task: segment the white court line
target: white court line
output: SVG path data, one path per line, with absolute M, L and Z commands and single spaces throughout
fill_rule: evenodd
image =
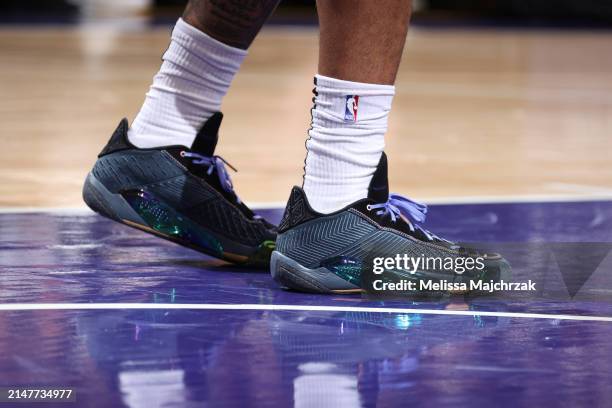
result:
M 578 202 L 603 201 L 612 201 L 612 192 L 605 191 L 600 191 L 594 194 L 587 194 L 531 195 L 499 196 L 461 196 L 439 197 L 431 197 L 427 198 L 415 197 L 417 201 L 433 205 L 473 204 L 534 203 Z M 287 202 L 256 202 L 250 203 L 246 203 L 251 209 L 267 209 L 284 208 Z
M 85 206 L 59 207 L 47 207 L 43 206 L 39 207 L 26 206 L 22 207 L 0 207 L 0 214 L 4 213 L 8 214 L 12 214 L 31 213 L 38 212 L 49 213 L 58 215 L 62 214 L 71 215 L 78 215 L 95 214 L 92 210 Z
M 599 193 L 588 195 L 581 194 L 561 195 L 525 195 L 503 196 L 465 196 L 433 197 L 427 198 L 417 197 L 417 200 L 428 204 L 437 205 L 467 204 L 524 203 L 544 203 L 567 202 L 610 201 L 612 201 L 612 193 Z M 64 214 L 68 215 L 73 214 L 81 215 L 95 213 L 87 207 L 83 206 L 57 207 L 42 206 L 40 207 L 0 207 L 0 213 L 24 213 L 41 212 L 57 214 Z M 249 207 L 256 210 L 265 209 L 283 209 L 287 203 L 276 201 L 274 202 L 245 202 Z
M 505 196 L 472 196 L 440 197 L 435 197 L 420 199 L 424 203 L 436 205 L 469 204 L 495 204 L 531 203 L 546 203 L 569 202 L 612 201 L 612 193 L 600 193 L 587 195 L 581 194 L 577 195 L 573 194 L 569 195 L 527 195 Z
M 0 311 L 27 311 L 50 310 L 235 310 L 239 311 L 250 310 L 275 311 L 306 311 L 339 312 L 388 313 L 417 314 L 463 316 L 485 316 L 519 318 L 562 320 L 607 322 L 612 322 L 612 317 L 600 316 L 585 316 L 558 314 L 525 313 L 478 311 L 441 310 L 431 309 L 399 308 L 358 307 L 344 306 L 291 305 L 261 304 L 188 304 L 166 303 L 9 303 L 0 305 Z

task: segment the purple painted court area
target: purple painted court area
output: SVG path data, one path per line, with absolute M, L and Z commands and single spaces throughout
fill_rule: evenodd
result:
M 316 296 L 278 290 L 266 271 L 236 268 L 95 215 L 46 214 L 42 213 L 0 214 L 0 305 L 31 303 L 139 303 L 360 306 L 416 308 L 424 313 L 374 313 L 354 311 L 188 310 L 68 310 L 0 311 L 0 386 L 43 386 L 74 387 L 79 407 L 257 406 L 295 407 L 486 406 L 611 406 L 612 400 L 612 322 L 532 318 L 519 313 L 537 313 L 612 317 L 611 255 L 601 256 L 601 246 L 612 242 L 612 202 L 574 202 L 431 206 L 427 227 L 451 239 L 486 242 L 598 243 L 594 274 L 579 283 L 575 298 L 543 300 L 449 299 L 422 302 L 365 300 L 358 296 Z M 513 312 L 515 316 L 449 315 L 435 314 L 443 310 Z M 280 210 L 263 212 L 277 222 Z M 582 289 L 596 297 L 580 298 Z M 587 244 L 580 253 L 589 257 Z M 524 266 L 521 278 L 530 273 Z

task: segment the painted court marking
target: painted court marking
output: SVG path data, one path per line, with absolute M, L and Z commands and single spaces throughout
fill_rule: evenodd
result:
M 519 318 L 581 321 L 612 322 L 612 317 L 600 316 L 584 316 L 561 314 L 524 313 L 504 312 L 476 311 L 443 310 L 406 308 L 389 308 L 367 307 L 301 305 L 251 304 L 199 304 L 155 303 L 9 303 L 0 305 L 0 311 L 26 311 L 49 310 L 235 310 L 239 311 L 250 310 L 277 311 L 307 311 L 340 312 L 389 313 L 470 316 L 485 316 Z
M 495 196 L 462 196 L 440 197 L 419 197 L 419 201 L 432 205 L 493 204 L 536 203 L 577 202 L 612 201 L 612 192 L 598 190 L 596 193 L 588 194 L 521 195 Z M 0 207 L 0 214 L 40 213 L 41 212 L 55 214 L 75 214 L 80 215 L 93 214 L 95 213 L 84 205 L 77 206 L 59 207 L 37 206 Z M 250 208 L 257 210 L 279 209 L 283 210 L 287 202 L 247 202 Z

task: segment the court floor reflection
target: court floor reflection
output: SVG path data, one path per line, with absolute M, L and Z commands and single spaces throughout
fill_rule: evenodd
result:
M 78 401 L 87 406 L 210 406 L 288 406 L 305 407 L 346 406 L 400 406 L 407 401 L 416 406 L 477 405 L 537 405 L 555 403 L 575 406 L 602 405 L 612 397 L 607 381 L 611 378 L 609 324 L 602 323 L 473 316 L 310 312 L 146 310 L 122 311 L 57 311 L 11 312 L 10 322 L 0 336 L 2 382 L 14 385 L 50 384 L 76 386 Z M 440 308 L 470 308 L 466 303 L 438 304 Z
M 524 317 L 523 313 L 612 316 L 612 302 L 574 298 L 570 300 L 480 299 L 444 298 L 430 301 L 370 300 L 355 296 L 319 296 L 282 291 L 272 282 L 267 271 L 236 268 L 93 215 L 75 214 L 0 214 L 0 304 L 159 304 L 159 310 L 60 310 L 0 311 L 0 386 L 29 385 L 75 386 L 79 403 L 88 407 L 214 406 L 229 407 L 258 406 L 306 407 L 345 406 L 542 406 L 601 406 L 612 400 L 611 323 L 605 322 Z M 432 229 L 447 237 L 506 243 L 612 243 L 612 202 L 436 206 L 431 209 Z M 605 256 L 592 278 L 582 285 L 589 290 L 608 290 L 610 258 Z M 299 305 L 303 310 L 223 310 L 223 305 Z M 417 309 L 411 313 L 369 313 L 354 308 L 363 306 Z M 169 304 L 218 304 L 218 310 L 183 310 L 167 308 Z M 308 309 L 318 305 L 353 308 L 349 310 L 314 311 Z M 476 315 L 440 315 L 437 311 L 459 310 Z M 279 209 L 265 212 L 274 221 L 280 217 Z M 519 258 L 526 253 L 523 246 L 516 251 Z M 503 317 L 504 312 L 514 312 L 514 317 Z M 559 288 L 552 286 L 547 289 L 556 294 Z M 478 315 L 482 312 L 494 312 L 491 316 Z M 544 269 L 530 273 L 545 275 Z

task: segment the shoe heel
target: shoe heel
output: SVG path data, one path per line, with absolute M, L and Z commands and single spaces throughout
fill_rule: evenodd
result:
M 278 251 L 273 251 L 270 262 L 271 273 L 272 277 L 278 284 L 284 288 L 301 292 L 318 293 L 353 293 L 362 292 L 359 287 L 351 284 L 337 276 L 325 268 L 321 267 L 313 269 L 307 268 L 301 265 Z
M 131 207 L 121 195 L 112 193 L 91 173 L 89 173 L 84 184 L 82 193 L 84 202 L 94 211 L 104 216 L 120 222 L 130 221 L 138 224 L 147 225 L 142 219 Z
M 270 265 L 272 278 L 283 288 L 302 292 L 319 293 L 330 293 L 330 290 L 320 284 L 315 279 L 310 279 L 308 271 L 296 262 L 277 251 L 273 251 L 271 257 Z

